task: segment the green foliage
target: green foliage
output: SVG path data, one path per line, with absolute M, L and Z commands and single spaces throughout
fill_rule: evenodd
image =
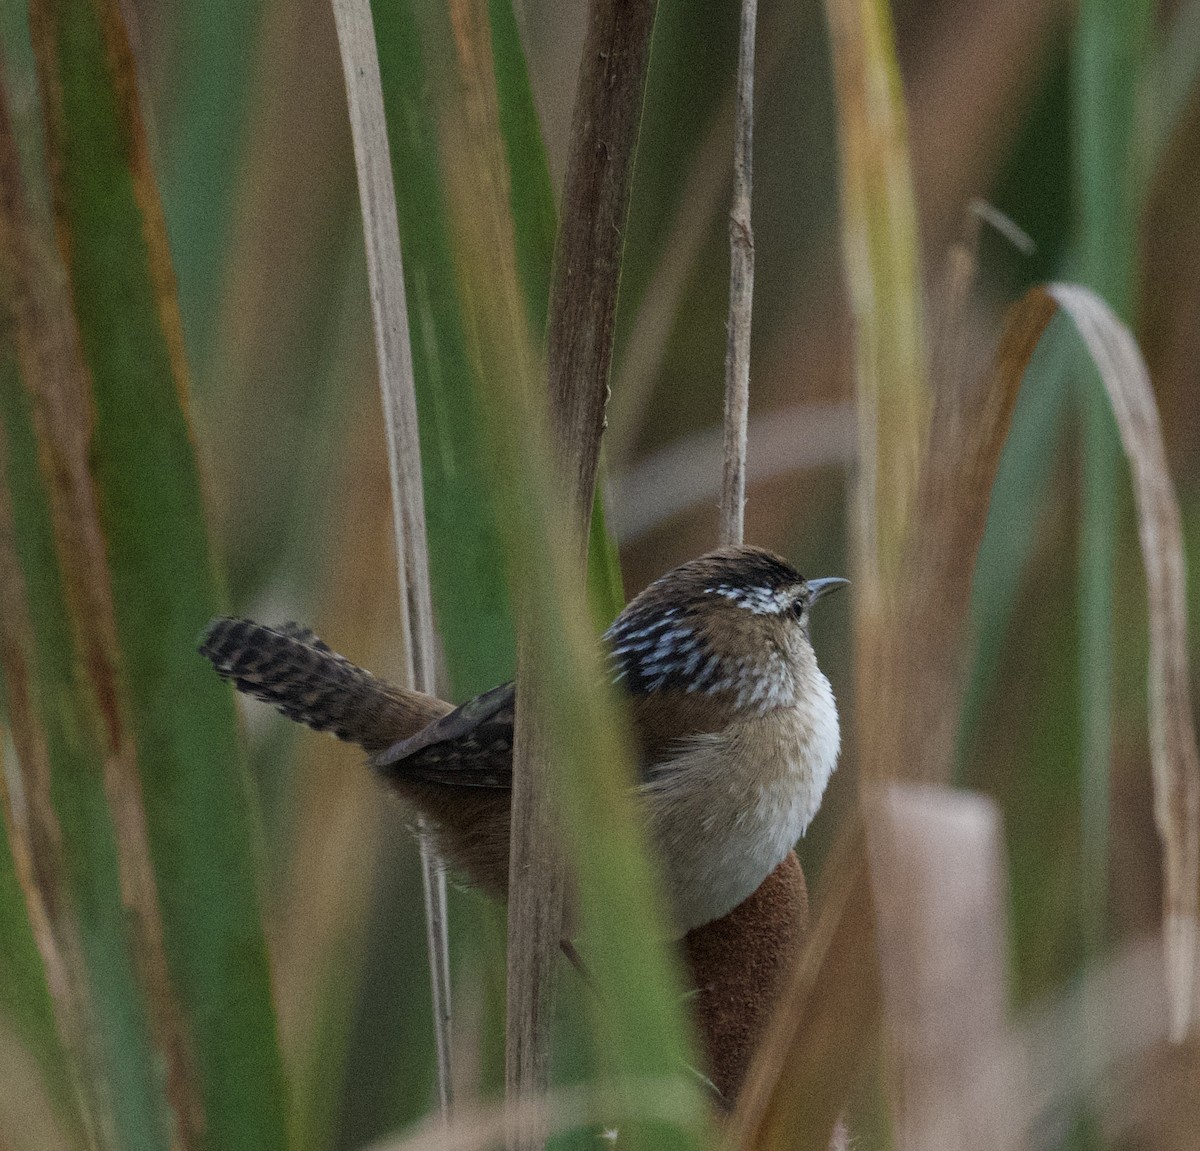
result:
M 65 284 L 89 383 L 87 460 L 111 593 L 121 728 L 134 749 L 168 974 L 189 1041 L 206 1120 L 205 1147 L 356 1146 L 428 1112 L 433 1063 L 416 876 L 399 817 L 383 824 L 377 893 L 315 948 L 311 1002 L 296 1008 L 281 1062 L 262 929 L 302 901 L 293 891 L 356 825 L 300 835 L 303 782 L 290 751 L 326 748 L 251 713 L 259 792 L 246 788 L 231 698 L 193 653 L 194 639 L 229 585 L 238 612 L 327 612 L 337 596 L 368 633 L 386 635 L 395 584 L 366 535 L 387 530 L 367 451 L 380 452 L 366 293 L 344 116 L 287 108 L 285 77 L 325 84 L 337 49 L 320 0 L 164 5 L 144 17 L 136 47 L 150 153 L 113 80 L 115 0 L 34 4 L 53 99 L 37 81 L 22 2 L 0 7 L 6 95 L 39 259 Z M 1111 558 L 1134 550 L 1115 435 L 1100 390 L 1056 321 L 1028 372 L 994 496 L 973 592 L 975 643 L 960 743 L 959 779 L 999 797 L 1006 815 L 1018 999 L 1053 993 L 1112 943 L 1153 928 L 1159 901 L 1139 723 L 1118 702 L 1141 611 L 1126 611 Z M 1188 553 L 1197 555 L 1197 457 L 1185 434 L 1198 410 L 1177 365 L 1197 359 L 1184 289 L 1178 316 L 1143 315 L 1139 285 L 1170 270 L 1139 264 L 1138 233 L 1154 236 L 1153 196 L 1194 201 L 1195 96 L 1200 57 L 1193 4 L 1169 27 L 1145 1 L 1085 0 L 1073 25 L 1046 27 L 1023 45 L 1021 83 L 1005 90 L 989 48 L 951 34 L 918 4 L 897 7 L 925 240 L 959 232 L 963 189 L 985 191 L 1039 243 L 1029 260 L 985 234 L 976 269 L 986 305 L 1035 280 L 1066 275 L 1086 281 L 1155 336 L 1146 344 L 1183 493 Z M 167 1147 L 173 1129 L 157 1021 L 120 875 L 130 853 L 105 786 L 105 719 L 64 554 L 34 383 L 18 362 L 10 268 L 0 268 L 0 454 L 21 592 L 2 601 L 26 612 L 33 726 L 47 747 L 55 812 L 64 834 L 63 879 L 95 1022 L 94 1091 L 80 1090 L 76 1057 L 63 1042 L 6 833 L 0 848 L 0 1025 L 30 1051 L 65 1127 L 83 1145 L 89 1096 L 104 1116 L 103 1146 Z M 398 199 L 417 386 L 435 602 L 450 695 L 459 700 L 512 676 L 515 659 L 509 575 L 550 547 L 541 524 L 498 517 L 508 490 L 496 475 L 491 363 L 472 352 L 477 335 L 455 271 L 464 231 L 450 210 L 442 95 L 455 58 L 451 18 L 442 4 L 377 0 L 374 9 Z M 832 211 L 837 127 L 818 7 L 763 6 L 760 27 L 755 219 L 759 272 L 753 386 L 756 413 L 843 395 L 848 370 Z M 621 808 L 619 774 L 571 752 L 564 735 L 572 846 L 582 866 L 590 958 L 618 1002 L 607 1024 L 569 971 L 555 1082 L 590 1082 L 600 1067 L 668 1077 L 689 1059 L 671 972 L 639 923 L 654 912 L 644 864 Z M 684 212 L 686 180 L 732 89 L 736 7 L 707 0 L 661 0 L 618 320 L 621 349 L 655 298 L 651 281 Z M 577 42 L 554 4 L 488 0 L 493 66 L 519 296 L 536 355 L 543 340 L 556 220 L 546 149 L 562 149 Z M 715 423 L 725 300 L 725 193 L 697 224 L 654 393 L 623 454 Z M 503 999 L 499 913 L 453 893 L 458 1054 L 482 1052 L 481 1093 L 495 1094 Z M 843 548 L 841 473 L 808 471 L 752 489 L 748 523 L 755 542 L 812 541 L 814 571 Z M 874 360 L 911 381 L 920 379 L 915 237 L 900 237 L 905 266 L 877 277 L 873 310 L 907 349 Z M 623 555 L 630 588 L 712 543 L 707 508 L 662 527 Z M 597 500 L 589 545 L 591 630 L 607 624 L 624 600 L 621 560 Z M 968 69 L 1001 109 L 983 128 L 938 87 Z M 563 724 L 609 739 L 568 685 Z M 884 452 L 912 447 L 908 417 L 880 425 Z M 556 689 L 583 674 L 575 652 L 550 652 Z M 833 675 L 847 730 L 861 713 L 848 680 Z M 1194 275 L 1195 237 L 1172 239 L 1179 268 Z M 857 752 L 851 741 L 835 786 L 852 793 Z M 1086 1121 L 1076 1145 L 1103 1147 L 1105 1124 Z M 190 416 L 181 337 L 200 383 Z M 340 901 L 337 875 L 314 885 L 310 900 Z M 863 1128 L 887 1127 L 868 1085 Z M 941 253 L 930 243 L 925 278 L 937 291 Z M 16 739 L 18 719 L 6 681 L 5 726 Z M 59 233 L 53 232 L 49 169 L 55 168 Z M 243 279 L 254 264 L 269 265 L 256 292 Z M 1178 186 L 1155 188 L 1172 154 Z M 875 180 L 867 159 L 840 177 Z M 832 626 L 818 646 L 850 647 Z M 635 1112 L 645 1085 L 617 1099 Z M 703 1140 L 687 1125 L 663 1139 Z
M 283 1146 L 283 1090 L 231 700 L 194 652 L 195 637 L 221 604 L 209 556 L 199 483 L 185 412 L 186 383 L 165 238 L 137 110 L 129 104 L 131 72 L 117 9 L 70 4 L 32 10 L 57 214 L 71 311 L 32 311 L 10 295 L 23 353 L 21 384 L 8 376 L 5 407 L 16 537 L 32 629 L 27 655 L 38 712 L 14 718 L 21 747 L 44 739 L 51 774 L 49 795 L 61 835 L 65 888 L 56 894 L 44 884 L 54 870 L 45 841 L 35 846 L 42 898 L 73 924 L 60 939 L 71 981 L 83 991 L 87 1055 L 73 1050 L 75 1080 L 91 1077 L 87 1122 L 103 1145 L 168 1147 L 176 1127 L 214 1147 Z M 55 275 L 26 217 L 13 207 L 6 221 L 18 276 Z M 86 376 L 51 378 L 38 351 L 44 345 L 73 350 L 76 333 Z M 61 458 L 86 410 L 93 507 L 78 484 L 82 460 Z M 143 820 L 153 865 L 138 853 Z M 57 287 L 26 289 L 53 302 Z M 105 649 L 105 618 L 111 618 L 113 649 Z M 137 770 L 137 784 L 117 778 L 129 767 Z M 88 392 L 72 395 L 75 380 L 87 380 Z

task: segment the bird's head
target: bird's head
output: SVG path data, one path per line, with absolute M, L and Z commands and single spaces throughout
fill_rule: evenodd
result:
M 690 696 L 689 703 L 729 715 L 762 713 L 794 704 L 811 676 L 818 674 L 809 636 L 809 614 L 816 601 L 849 582 L 840 578 L 806 579 L 784 560 L 761 547 L 739 546 L 723 548 L 688 562 L 662 576 L 631 601 L 606 634 L 614 666 L 614 677 L 636 699 L 647 696 Z

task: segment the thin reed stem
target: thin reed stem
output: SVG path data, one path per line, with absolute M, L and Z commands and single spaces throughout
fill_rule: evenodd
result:
M 349 106 L 365 239 L 382 404 L 387 441 L 400 598 L 403 644 L 403 684 L 432 695 L 437 695 L 435 645 L 414 380 L 396 202 L 373 25 L 368 0 L 332 0 Z M 443 1115 L 448 1118 L 452 1104 L 450 1053 L 451 1019 L 445 873 L 422 823 L 419 836 L 423 874 L 437 1054 L 439 1094 Z
M 744 518 L 752 306 L 754 271 L 754 247 L 751 220 L 753 110 L 753 88 L 757 0 L 743 0 L 741 10 L 736 105 L 734 124 L 734 174 L 730 221 L 730 282 L 726 363 L 724 466 L 720 519 L 720 544 L 740 544 L 744 537 Z

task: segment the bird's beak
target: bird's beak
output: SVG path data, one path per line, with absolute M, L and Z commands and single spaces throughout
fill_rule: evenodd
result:
M 839 577 L 827 577 L 806 581 L 809 595 L 809 604 L 814 603 L 828 594 L 849 585 L 849 580 Z

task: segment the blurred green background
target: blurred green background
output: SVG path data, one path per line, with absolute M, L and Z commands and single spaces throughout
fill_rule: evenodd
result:
M 327 0 L 133 0 L 127 7 L 178 283 L 192 382 L 192 416 L 217 547 L 233 613 L 309 622 L 335 648 L 383 676 L 397 668 L 398 623 L 388 486 L 350 135 L 332 14 Z M 965 231 L 971 200 L 985 197 L 1035 242 L 1029 253 L 984 228 L 968 342 L 975 362 L 984 362 L 1004 306 L 1032 282 L 1067 275 L 1096 285 L 1134 326 L 1152 371 L 1183 511 L 1191 571 L 1200 570 L 1200 62 L 1200 3 L 1058 3 L 1053 0 L 905 0 L 893 6 L 905 84 L 927 295 L 935 316 L 949 245 Z M 1009 855 L 1016 1001 L 1024 1004 L 1070 980 L 1100 948 L 1158 930 L 1162 882 L 1145 743 L 1145 598 L 1126 473 L 1092 373 L 1066 326 L 1056 323 L 1030 370 L 1004 463 L 976 581 L 973 676 L 961 742 L 960 780 L 995 796 L 1003 808 Z M 357 1147 L 426 1113 L 435 1097 L 420 883 L 407 821 L 362 768 L 359 754 L 250 705 L 245 711 L 274 984 L 296 1147 Z M 607 520 L 619 537 L 627 591 L 715 543 L 728 265 L 727 228 L 737 5 L 715 0 L 660 0 L 627 240 L 608 446 Z M 754 197 L 756 265 L 747 540 L 780 550 L 810 576 L 845 573 L 847 476 L 853 465 L 852 360 L 837 227 L 837 140 L 824 14 L 817 0 L 760 3 Z M 452 893 L 461 1090 L 498 1081 L 503 922 L 480 898 Z M 516 6 L 555 189 L 562 176 L 584 5 L 527 0 Z M 814 625 L 817 648 L 846 714 L 854 711 L 847 606 L 834 601 Z M 814 885 L 833 831 L 855 792 L 852 744 L 800 856 Z M 1063 1118 L 1062 1146 L 1099 1146 L 1086 1121 Z M 1195 579 L 1189 615 L 1200 615 Z

